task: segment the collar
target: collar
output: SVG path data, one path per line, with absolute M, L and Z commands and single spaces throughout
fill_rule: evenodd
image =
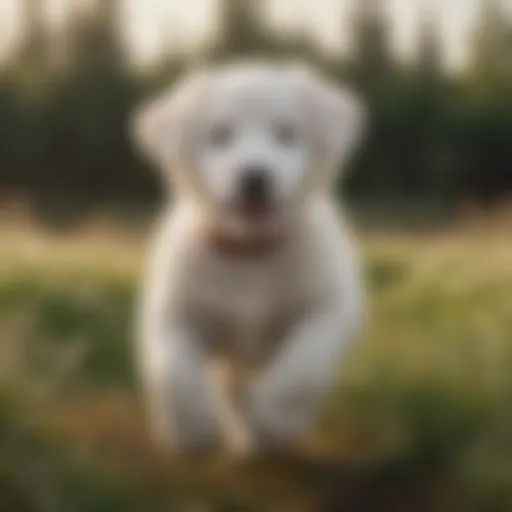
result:
M 240 236 L 212 230 L 207 235 L 207 241 L 209 248 L 219 255 L 226 257 L 233 260 L 259 260 L 266 259 L 276 254 L 280 249 L 284 242 L 284 235 L 275 233 L 259 234 L 254 235 Z

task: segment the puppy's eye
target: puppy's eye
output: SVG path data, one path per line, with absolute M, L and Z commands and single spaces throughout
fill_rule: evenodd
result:
M 234 131 L 233 127 L 226 123 L 216 125 L 211 128 L 208 134 L 208 144 L 215 148 L 222 148 L 228 146 L 232 141 L 234 137 Z
M 280 144 L 284 146 L 291 146 L 296 145 L 299 139 L 299 135 L 296 127 L 289 123 L 285 122 L 281 122 L 274 126 L 274 136 L 276 141 Z

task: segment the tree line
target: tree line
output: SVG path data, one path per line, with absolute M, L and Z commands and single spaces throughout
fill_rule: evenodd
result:
M 214 60 L 251 55 L 267 55 L 277 58 L 300 55 L 315 62 L 337 81 L 352 83 L 369 105 L 371 122 L 368 138 L 344 184 L 345 192 L 355 198 L 407 197 L 455 202 L 469 200 L 491 205 L 506 200 L 512 192 L 512 26 L 497 0 L 486 1 L 474 39 L 471 66 L 457 74 L 446 72 L 436 18 L 426 13 L 418 33 L 419 49 L 415 63 L 406 65 L 397 61 L 390 47 L 390 28 L 378 0 L 360 0 L 352 21 L 353 51 L 348 55 L 326 55 L 302 32 L 293 37 L 281 35 L 265 26 L 256 0 L 223 0 L 221 37 L 203 52 L 202 58 Z M 55 52 L 42 21 L 41 0 L 20 0 L 24 12 L 25 37 L 17 52 L 0 71 L 0 197 L 21 194 L 37 205 L 79 205 L 84 208 L 114 202 L 147 204 L 158 198 L 158 178 L 134 149 L 128 129 L 131 112 L 141 99 L 179 75 L 187 67 L 187 57 L 172 53 L 149 71 L 142 71 L 131 65 L 118 33 L 120 0 L 98 1 L 96 9 L 68 17 L 65 52 Z

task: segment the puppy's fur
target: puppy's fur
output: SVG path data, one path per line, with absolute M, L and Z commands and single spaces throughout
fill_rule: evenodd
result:
M 362 137 L 364 116 L 362 107 L 351 93 L 339 89 L 314 72 L 301 67 L 255 63 L 200 70 L 143 108 L 136 116 L 135 127 L 138 141 L 173 184 L 176 198 L 161 222 L 151 251 L 150 264 L 142 305 L 139 360 L 155 434 L 181 451 L 200 450 L 222 442 L 236 452 L 247 452 L 294 441 L 311 427 L 349 345 L 354 339 L 363 314 L 363 293 L 357 260 L 348 231 L 328 192 L 337 170 L 343 167 Z M 271 193 L 272 209 L 256 219 L 240 208 L 240 182 L 248 169 L 264 169 Z

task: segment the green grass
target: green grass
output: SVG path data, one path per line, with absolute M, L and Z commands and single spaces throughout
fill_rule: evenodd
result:
M 0 265 L 0 511 L 64 512 L 115 510 L 131 511 L 234 510 L 252 511 L 407 510 L 512 511 L 512 242 L 502 235 L 477 236 L 461 233 L 429 237 L 385 236 L 368 238 L 364 244 L 371 290 L 371 323 L 343 371 L 314 435 L 306 443 L 302 457 L 263 461 L 239 468 L 222 459 L 197 462 L 176 462 L 151 448 L 136 392 L 131 351 L 132 320 L 141 264 L 140 241 L 78 237 L 61 241 L 34 234 L 20 237 L 10 235 Z

